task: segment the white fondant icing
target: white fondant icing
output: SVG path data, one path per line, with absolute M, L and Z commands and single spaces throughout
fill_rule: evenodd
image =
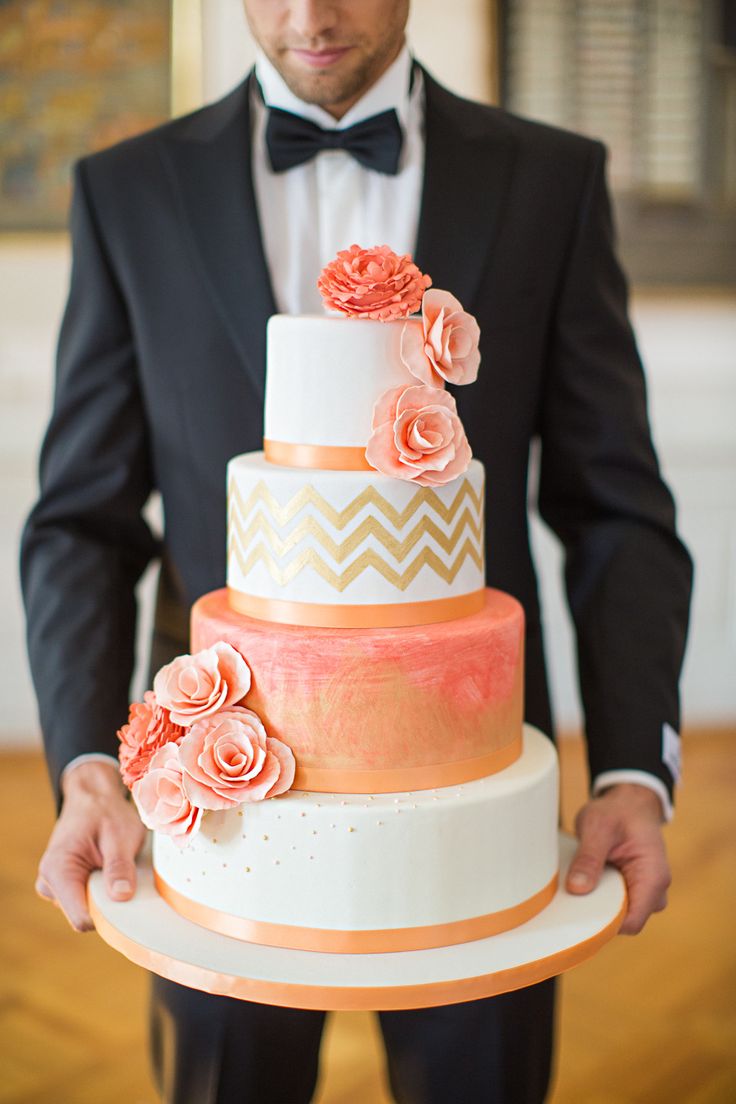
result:
M 371 422 L 374 403 L 384 391 L 403 385 L 409 386 L 418 382 L 401 362 L 399 348 L 404 324 L 421 327 L 419 318 L 384 322 L 347 318 L 275 315 L 269 320 L 267 335 L 267 372 L 264 435 L 266 439 L 287 443 L 364 448 L 371 434 Z
M 261 453 L 247 453 L 229 463 L 228 585 L 246 594 L 264 598 L 337 605 L 399 603 L 443 599 L 475 592 L 485 586 L 483 558 L 483 506 L 484 472 L 481 462 L 473 460 L 466 473 L 442 487 L 424 488 L 374 472 L 321 470 L 283 467 L 268 463 Z M 353 516 L 336 517 L 371 488 L 387 503 L 385 508 L 367 500 Z M 366 552 L 376 553 L 386 573 L 369 564 L 348 582 L 346 573 Z M 352 547 L 346 544 L 369 519 L 380 528 L 380 536 L 367 531 Z M 411 579 L 411 565 L 426 553 L 437 557 L 441 571 L 425 562 Z M 392 542 L 404 542 L 419 526 L 425 529 L 401 549 Z M 298 571 L 294 567 L 312 551 L 321 564 L 304 562 Z M 418 503 L 405 520 L 392 515 L 406 510 L 412 502 Z
M 284 949 L 245 942 L 212 932 L 176 914 L 155 891 L 148 854 L 139 855 L 136 895 L 128 902 L 113 901 L 107 894 L 102 871 L 92 872 L 88 887 L 95 911 L 105 921 L 97 926 L 102 938 L 139 965 L 186 985 L 230 996 L 238 985 L 241 997 L 289 1007 L 343 1010 L 423 1007 L 494 995 L 532 981 L 524 967 L 531 965 L 534 982 L 571 968 L 586 959 L 615 934 L 626 900 L 625 883 L 619 871 L 607 865 L 595 890 L 585 895 L 567 893 L 564 888 L 565 875 L 578 845 L 574 838 L 560 833 L 560 885 L 550 905 L 521 926 L 487 938 L 447 947 L 403 952 L 341 954 Z M 448 992 L 447 982 L 458 982 L 457 993 Z M 473 978 L 472 992 L 463 983 Z
M 520 904 L 545 887 L 557 870 L 558 769 L 556 753 L 550 741 L 535 729 L 525 725 L 523 754 L 513 765 L 492 776 L 458 786 L 393 794 L 362 795 L 291 792 L 281 797 L 227 811 L 206 814 L 200 831 L 183 850 L 161 833 L 154 836 L 154 866 L 164 880 L 183 895 L 202 904 L 247 919 L 316 928 L 343 930 L 386 929 L 438 924 L 480 916 Z

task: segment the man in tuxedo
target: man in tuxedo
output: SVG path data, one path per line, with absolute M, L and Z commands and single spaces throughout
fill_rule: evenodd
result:
M 452 96 L 410 58 L 403 38 L 409 0 L 245 0 L 247 17 L 262 52 L 254 74 L 222 101 L 77 164 L 72 221 L 74 257 L 69 299 L 60 337 L 56 396 L 41 461 L 41 493 L 24 532 L 22 565 L 31 661 L 59 817 L 39 868 L 37 890 L 59 903 L 76 931 L 91 928 L 84 887 L 90 871 L 101 866 L 110 897 L 123 902 L 135 893 L 135 858 L 144 834 L 115 769 L 116 730 L 126 717 L 134 648 L 136 582 L 152 557 L 162 558 L 151 669 L 187 650 L 187 612 L 194 599 L 225 581 L 225 464 L 232 455 L 261 447 L 266 321 L 271 313 L 321 310 L 314 282 L 322 265 L 353 241 L 412 253 L 437 286 L 450 290 L 480 321 L 482 357 L 480 380 L 457 397 L 473 452 L 487 465 L 488 582 L 519 597 L 527 616 L 526 719 L 552 733 L 538 599 L 528 540 L 527 469 L 531 442 L 540 440 L 539 510 L 565 545 L 567 591 L 576 627 L 592 786 L 576 825 L 580 843 L 565 888 L 583 894 L 594 888 L 607 861 L 622 869 L 630 896 L 623 931 L 634 934 L 665 903 L 669 876 L 661 826 L 669 816 L 678 769 L 678 677 L 685 640 L 691 568 L 675 532 L 673 502 L 659 475 L 648 427 L 641 367 L 626 313 L 626 285 L 615 260 L 601 144 Z M 152 1024 L 154 1062 L 167 1102 L 307 1102 L 313 1092 L 324 1013 L 271 1007 L 200 993 L 155 977 Z M 441 1008 L 380 1013 L 392 1090 L 400 1104 L 542 1101 L 552 1062 L 553 981 L 510 994 Z M 140 513 L 153 488 L 161 492 L 165 519 L 163 540 L 155 539 Z

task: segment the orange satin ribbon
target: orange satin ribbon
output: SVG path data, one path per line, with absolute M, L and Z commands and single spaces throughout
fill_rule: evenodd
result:
M 298 444 L 264 439 L 263 448 L 265 459 L 271 463 L 283 466 L 329 470 L 356 471 L 376 471 L 365 459 L 365 447 L 333 446 Z
M 481 589 L 462 595 L 426 601 L 370 605 L 339 605 L 297 602 L 254 596 L 228 587 L 228 602 L 230 607 L 240 613 L 265 621 L 311 627 L 357 628 L 402 627 L 453 620 L 481 612 L 485 604 L 485 590 Z
M 311 792 L 368 793 L 389 793 L 424 790 L 455 785 L 476 780 L 498 772 L 515 762 L 520 757 L 523 747 L 522 735 L 520 730 L 516 737 L 508 744 L 484 755 L 472 758 L 435 764 L 379 769 L 338 769 L 303 766 L 297 763 L 293 789 Z
M 211 931 L 248 942 L 289 949 L 335 953 L 380 953 L 429 949 L 474 941 L 495 935 L 523 924 L 545 908 L 556 893 L 558 882 L 557 872 L 543 889 L 517 905 L 479 917 L 431 925 L 393 929 L 359 930 L 338 930 L 313 928 L 253 920 L 232 915 L 191 900 L 167 884 L 154 869 L 154 883 L 160 895 L 179 915 Z
M 627 910 L 626 899 L 613 920 L 592 936 L 558 952 L 512 967 L 472 977 L 443 981 L 390 986 L 348 986 L 310 985 L 236 976 L 178 959 L 147 947 L 123 933 L 108 920 L 90 896 L 89 909 L 98 934 L 111 946 L 137 965 L 179 984 L 202 991 L 275 1006 L 315 1010 L 354 1011 L 396 1010 L 437 1006 L 485 998 L 534 984 L 573 968 L 592 956 L 617 934 Z

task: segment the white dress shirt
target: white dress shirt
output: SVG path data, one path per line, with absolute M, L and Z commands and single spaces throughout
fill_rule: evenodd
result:
M 316 281 L 321 270 L 341 250 L 356 242 L 365 247 L 386 244 L 398 254 L 415 254 L 424 166 L 422 75 L 417 71 L 409 92 L 412 61 L 407 46 L 373 86 L 339 121 L 319 106 L 304 103 L 291 92 L 273 65 L 262 53 L 256 61 L 256 74 L 266 104 L 304 117 L 325 129 L 343 129 L 394 107 L 404 134 L 398 173 L 394 176 L 364 168 L 346 150 L 324 150 L 310 161 L 278 174 L 270 168 L 264 137 L 268 110 L 258 95 L 253 95 L 253 178 L 264 247 L 279 312 L 291 314 L 324 313 Z
M 262 52 L 256 62 L 256 74 L 263 96 L 253 93 L 252 161 L 255 194 L 264 247 L 277 308 L 282 314 L 324 313 L 317 285 L 318 274 L 338 251 L 356 243 L 366 247 L 387 244 L 397 253 L 415 254 L 424 168 L 424 99 L 421 72 L 415 69 L 412 82 L 412 58 L 406 44 L 394 62 L 356 104 L 338 121 L 321 107 L 298 100 Z M 279 174 L 271 170 L 265 143 L 267 105 L 300 115 L 325 129 L 344 128 L 394 107 L 404 134 L 398 174 L 393 176 L 373 171 L 359 164 L 351 154 L 341 150 L 323 150 L 309 161 Z M 591 782 L 593 795 L 618 782 L 634 782 L 653 790 L 661 800 L 666 821 L 674 815 L 667 788 L 657 776 L 641 770 L 615 770 L 602 773 Z M 84 761 L 118 762 L 103 753 L 86 753 L 70 761 L 62 775 Z

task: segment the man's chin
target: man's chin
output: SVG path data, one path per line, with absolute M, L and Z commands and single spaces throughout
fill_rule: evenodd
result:
M 277 67 L 283 79 L 292 93 L 304 102 L 327 108 L 332 105 L 341 104 L 360 95 L 367 83 L 364 72 L 349 64 L 348 55 L 343 56 L 330 65 L 313 65 L 292 54 L 287 58 L 280 58 Z

